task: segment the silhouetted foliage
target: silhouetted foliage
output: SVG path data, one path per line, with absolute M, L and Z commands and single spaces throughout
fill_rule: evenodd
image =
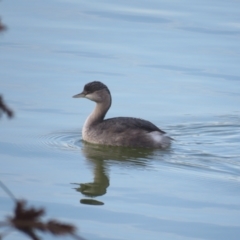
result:
M 5 192 L 14 200 L 15 204 L 14 212 L 13 216 L 8 217 L 5 221 L 0 222 L 0 227 L 7 227 L 13 230 L 17 230 L 27 235 L 30 239 L 35 240 L 40 240 L 39 236 L 35 233 L 38 231 L 45 233 L 49 233 L 56 236 L 60 236 L 67 235 L 71 236 L 76 239 L 81 240 L 85 240 L 76 234 L 77 229 L 74 225 L 62 223 L 57 220 L 52 219 L 45 222 L 40 218 L 45 214 L 45 210 L 42 208 L 38 209 L 33 207 L 26 207 L 26 201 L 22 200 L 17 200 L 8 188 L 0 181 L 0 185 Z M 3 111 L 10 119 L 14 116 L 14 112 L 8 107 L 4 101 L 2 96 L 0 94 L 0 117 Z M 0 33 L 8 28 L 2 23 L 0 17 Z M 2 240 L 6 233 L 0 233 L 0 240 Z
M 80 240 L 84 239 L 76 234 L 76 228 L 74 225 L 62 223 L 57 220 L 49 220 L 45 222 L 40 218 L 45 214 L 45 210 L 42 208 L 38 209 L 33 207 L 26 207 L 26 201 L 22 200 L 18 200 L 15 205 L 14 214 L 13 216 L 7 217 L 6 221 L 0 223 L 0 227 L 9 227 L 19 231 L 27 235 L 30 239 L 35 240 L 40 240 L 40 237 L 35 232 L 38 231 L 45 233 L 49 233 L 53 235 L 58 236 L 68 235 L 74 238 Z M 0 237 L 1 240 L 1 234 Z
M 40 218 L 45 214 L 45 212 L 43 208 L 37 209 L 32 207 L 27 209 L 25 201 L 17 201 L 16 204 L 14 212 L 14 216 L 8 218 L 8 222 L 15 228 L 23 232 L 29 236 L 30 238 L 35 240 L 39 240 L 39 238 L 34 231 L 38 230 L 43 232 L 47 232 L 51 233 L 55 235 L 74 235 L 76 230 L 76 229 L 73 225 L 63 224 L 55 220 L 50 220 L 46 222 L 42 222 Z
M 13 230 L 17 230 L 27 235 L 30 239 L 35 240 L 40 240 L 40 237 L 35 233 L 38 231 L 44 233 L 49 233 L 55 236 L 62 236 L 67 235 L 79 240 L 85 240 L 76 234 L 77 228 L 73 225 L 59 222 L 58 220 L 51 219 L 47 221 L 43 221 L 41 218 L 45 215 L 45 210 L 42 208 L 27 207 L 26 201 L 22 200 L 17 200 L 8 188 L 0 181 L 0 185 L 7 194 L 12 198 L 15 203 L 15 207 L 14 209 L 13 216 L 8 216 L 5 221 L 0 222 L 0 227 L 7 227 Z M 7 234 L 1 233 L 0 236 L 0 240 Z

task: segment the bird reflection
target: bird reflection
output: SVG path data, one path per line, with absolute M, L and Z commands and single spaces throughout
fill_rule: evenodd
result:
M 83 204 L 99 205 L 103 205 L 104 203 L 92 198 L 100 196 L 105 195 L 110 184 L 108 169 L 109 166 L 115 164 L 124 164 L 124 166 L 141 167 L 148 167 L 148 162 L 154 154 L 154 150 L 148 149 L 137 149 L 122 147 L 115 147 L 109 146 L 95 145 L 84 142 L 82 142 L 82 152 L 85 157 L 90 164 L 93 170 L 93 182 L 83 183 L 75 183 L 76 187 L 75 190 L 81 192 L 85 196 L 91 199 L 82 199 L 79 201 Z
M 88 197 L 95 197 L 103 195 L 106 193 L 106 190 L 109 185 L 109 180 L 108 175 L 105 170 L 104 167 L 103 163 L 99 161 L 99 162 L 95 164 L 93 173 L 94 175 L 94 177 L 93 182 L 80 184 L 80 188 L 76 188 L 76 190 L 81 192 L 83 194 Z

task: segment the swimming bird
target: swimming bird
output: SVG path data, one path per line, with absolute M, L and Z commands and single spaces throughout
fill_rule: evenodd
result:
M 73 96 L 73 98 L 86 98 L 95 102 L 96 104 L 95 108 L 85 121 L 82 131 L 82 136 L 84 141 L 95 144 L 99 144 L 113 146 L 137 147 L 143 148 L 167 148 L 171 143 L 171 139 L 167 134 L 152 123 L 148 121 L 139 118 L 127 117 L 120 117 L 105 119 L 105 116 L 111 106 L 112 101 L 111 94 L 107 86 L 101 82 L 97 81 L 93 81 L 85 85 L 82 92 Z

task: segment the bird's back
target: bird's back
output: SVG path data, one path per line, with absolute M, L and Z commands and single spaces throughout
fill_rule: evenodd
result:
M 87 131 L 85 140 L 89 142 L 107 145 L 119 146 L 142 147 L 157 148 L 161 147 L 165 147 L 167 139 L 167 146 L 169 141 L 170 144 L 170 139 L 165 133 L 165 132 L 160 129 L 156 126 L 150 122 L 142 119 L 137 118 L 125 117 L 118 117 L 116 118 L 112 118 L 104 120 L 101 122 L 91 126 Z

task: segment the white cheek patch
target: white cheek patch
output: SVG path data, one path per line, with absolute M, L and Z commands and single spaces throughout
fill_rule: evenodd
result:
M 85 95 L 85 99 L 86 98 L 90 100 L 95 101 L 95 97 L 94 94 L 90 93 L 90 94 Z

